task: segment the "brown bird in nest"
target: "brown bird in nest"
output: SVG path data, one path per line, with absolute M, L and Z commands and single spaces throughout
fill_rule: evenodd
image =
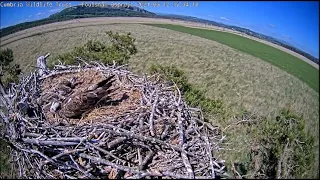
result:
M 111 92 L 112 93 L 117 89 L 110 89 L 110 88 L 115 80 L 111 80 L 114 78 L 114 74 L 106 79 L 94 85 L 89 87 L 86 91 L 73 94 L 63 102 L 61 110 L 59 111 L 59 115 L 63 117 L 72 118 L 79 118 L 85 113 L 86 113 L 91 110 L 98 104 L 102 101 L 104 100 L 111 99 Z
M 72 78 L 68 80 L 64 80 L 56 85 L 55 87 L 44 93 L 37 99 L 37 103 L 42 106 L 44 104 L 50 103 L 54 101 L 58 101 L 57 102 L 64 100 L 66 95 L 70 94 L 75 87 L 75 86 L 84 82 L 80 81 L 76 81 L 78 80 L 74 77 L 72 77 Z

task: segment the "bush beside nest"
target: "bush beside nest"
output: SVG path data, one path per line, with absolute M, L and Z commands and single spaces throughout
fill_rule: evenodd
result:
M 186 101 L 190 106 L 197 107 L 201 107 L 205 114 L 205 117 L 209 115 L 209 114 L 217 116 L 219 115 L 220 118 L 223 118 L 225 114 L 225 110 L 222 101 L 218 99 L 214 99 L 206 98 L 204 94 L 205 93 L 201 91 L 193 85 L 189 83 L 186 76 L 185 76 L 183 71 L 173 66 L 163 66 L 159 64 L 152 64 L 149 70 L 151 74 L 160 74 L 162 80 L 166 81 L 170 81 L 176 83 L 176 84 L 181 91 Z
M 296 115 L 288 109 L 283 109 L 276 118 L 262 121 L 257 133 L 257 139 L 261 145 L 259 151 L 255 151 L 257 156 L 261 156 L 263 162 L 258 170 L 261 174 L 265 174 L 266 177 L 275 178 L 308 178 L 313 168 L 315 156 L 314 150 L 315 148 L 315 141 L 313 136 L 305 130 L 305 122 L 303 118 Z
M 111 43 L 110 47 L 99 41 L 89 40 L 84 46 L 75 47 L 73 51 L 56 56 L 58 57 L 48 58 L 48 67 L 51 68 L 60 61 L 67 65 L 77 64 L 74 57 L 80 57 L 87 61 L 96 61 L 101 62 L 105 64 L 113 64 L 114 62 L 120 65 L 128 63 L 130 56 L 137 53 L 136 47 L 134 44 L 135 40 L 130 33 L 124 34 L 115 33 L 111 31 L 105 32 Z
M 8 87 L 10 82 L 17 82 L 21 73 L 21 70 L 18 64 L 13 64 L 14 57 L 13 56 L 13 52 L 11 49 L 7 48 L 0 51 L 0 77 L 5 87 Z

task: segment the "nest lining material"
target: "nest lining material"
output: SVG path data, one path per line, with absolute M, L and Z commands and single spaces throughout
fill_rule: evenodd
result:
M 41 76 L 35 72 L 23 78 L 18 85 L 14 85 L 6 92 L 0 88 L 4 98 L 1 99 L 8 110 L 8 116 L 0 111 L 5 125 L 5 136 L 14 148 L 13 157 L 19 173 L 19 177 L 28 178 L 148 178 L 154 177 L 171 178 L 216 178 L 226 176 L 224 162 L 213 157 L 213 152 L 218 151 L 223 140 L 216 127 L 203 121 L 203 117 L 200 109 L 187 107 L 178 88 L 159 81 L 155 77 L 139 76 L 118 66 L 107 66 L 94 62 L 80 66 L 74 66 L 56 65 L 54 69 Z M 113 85 L 120 90 L 114 95 L 114 99 L 126 92 L 128 99 L 115 105 L 106 105 L 93 108 L 90 112 L 78 119 L 61 118 L 38 101 L 50 91 L 54 91 L 60 82 L 74 77 L 82 82 L 72 91 L 82 91 L 92 85 L 113 74 L 116 80 Z
M 50 103 L 42 105 L 45 116 L 48 121 L 52 123 L 59 122 L 65 120 L 72 124 L 76 124 L 86 122 L 91 122 L 95 120 L 103 119 L 100 117 L 109 118 L 114 118 L 118 115 L 138 109 L 144 107 L 140 105 L 141 97 L 141 93 L 139 89 L 133 86 L 128 86 L 129 82 L 120 82 L 120 80 L 114 82 L 110 88 L 117 88 L 116 92 L 111 96 L 111 99 L 118 100 L 120 99 L 120 101 L 114 101 L 108 104 L 109 105 L 91 107 L 87 114 L 84 114 L 81 119 L 73 118 L 69 118 L 61 117 L 58 113 L 50 111 L 50 105 L 52 105 L 53 101 L 60 101 L 61 107 L 63 104 L 61 101 L 72 94 L 84 92 L 93 85 L 98 83 L 104 79 L 108 77 L 108 76 L 98 71 L 93 69 L 88 69 L 90 70 L 72 73 L 50 77 L 45 79 L 41 83 L 41 95 L 38 101 L 44 102 L 45 101 Z M 70 80 L 71 79 L 75 79 L 76 84 L 73 88 L 71 92 L 59 98 L 55 99 L 56 98 L 52 95 L 59 94 L 58 90 L 62 87 L 62 83 Z M 125 86 L 122 84 L 128 84 Z

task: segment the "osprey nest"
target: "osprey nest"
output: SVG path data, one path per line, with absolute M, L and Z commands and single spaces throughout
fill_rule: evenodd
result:
M 1 85 L 1 101 L 4 108 L 0 109 L 0 114 L 4 124 L 4 135 L 13 148 L 12 156 L 19 178 L 105 178 L 110 179 L 121 178 L 220 178 L 225 176 L 225 170 L 224 161 L 213 157 L 213 152 L 219 151 L 219 146 L 223 139 L 219 133 L 218 128 L 204 121 L 200 109 L 188 107 L 184 101 L 178 88 L 173 84 L 160 81 L 157 75 L 149 76 L 138 76 L 127 70 L 122 66 L 108 66 L 95 62 L 86 63 L 84 60 L 78 59 L 81 63 L 77 66 L 58 64 L 50 71 L 46 66 L 46 56 L 40 56 L 37 61 L 38 70 L 22 78 L 19 84 L 13 85 L 6 91 Z

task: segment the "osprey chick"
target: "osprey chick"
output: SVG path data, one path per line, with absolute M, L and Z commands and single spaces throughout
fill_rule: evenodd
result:
M 78 92 L 74 94 L 73 94 L 63 102 L 62 107 L 62 108 L 59 112 L 60 116 L 70 118 L 77 118 L 81 117 L 84 113 L 89 111 L 93 109 L 99 101 L 112 93 L 115 89 L 109 89 L 114 81 L 114 74 L 106 79 L 92 86 L 85 91 L 83 92 Z

